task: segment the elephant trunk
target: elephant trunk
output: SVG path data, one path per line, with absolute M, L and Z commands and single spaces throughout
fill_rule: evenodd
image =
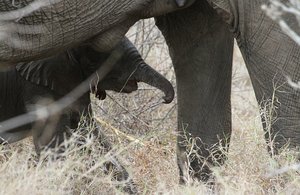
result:
M 123 60 L 123 64 L 130 64 L 129 66 L 133 67 L 134 71 L 135 70 L 131 78 L 135 80 L 136 81 L 140 81 L 148 84 L 163 91 L 165 95 L 163 98 L 166 101 L 163 103 L 171 103 L 174 98 L 174 89 L 171 83 L 162 75 L 157 72 L 147 64 L 144 61 L 134 45 L 125 37 L 121 43 L 122 48 L 125 52 L 123 56 L 125 56 Z
M 141 81 L 150 85 L 154 87 L 159 89 L 164 92 L 165 96 L 163 97 L 164 101 L 164 103 L 168 104 L 169 103 L 174 99 L 174 93 L 175 95 L 174 89 L 171 83 L 163 76 L 159 73 L 157 72 L 147 64 L 144 62 L 142 62 L 138 67 L 136 72 L 134 73 L 133 78 L 137 80 L 137 81 Z

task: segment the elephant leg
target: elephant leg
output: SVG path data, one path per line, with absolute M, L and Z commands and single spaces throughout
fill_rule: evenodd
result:
M 57 146 L 63 141 L 64 137 L 64 133 L 65 133 L 67 128 L 70 127 L 70 113 L 66 112 L 61 114 L 57 114 L 56 116 L 52 116 L 44 121 L 37 121 L 37 122 L 33 128 L 32 132 L 33 138 L 33 140 L 37 154 L 40 154 L 41 151 L 46 148 L 53 148 Z
M 0 144 L 5 143 L 13 143 L 21 140 L 29 136 L 30 136 L 31 132 L 30 129 L 32 128 L 23 128 L 22 126 L 22 129 L 18 128 L 18 129 L 12 131 L 8 131 L 6 132 L 0 133 Z M 26 125 L 29 126 L 31 125 Z
M 137 191 L 136 185 L 130 176 L 127 170 L 126 169 L 118 159 L 116 156 L 112 155 L 108 155 L 107 154 L 112 148 L 111 144 L 108 140 L 106 136 L 102 133 L 98 126 L 93 133 L 98 139 L 100 142 L 103 149 L 103 153 L 107 156 L 107 160 L 103 165 L 103 169 L 105 174 L 110 175 L 112 176 L 112 180 L 120 182 L 121 183 L 116 185 L 116 188 L 120 189 L 120 190 L 129 194 L 137 194 L 138 190 Z
M 247 1 L 239 5 L 238 11 L 240 18 L 244 18 L 245 22 L 240 24 L 240 32 L 240 47 L 244 57 L 253 85 L 258 102 L 262 102 L 261 105 L 264 110 L 262 114 L 262 119 L 270 152 L 275 155 L 287 142 L 292 147 L 300 147 L 300 91 L 291 87 L 286 80 L 288 76 L 294 81 L 299 81 L 300 77 L 300 47 L 281 30 L 278 24 L 265 15 L 261 8 L 261 4 L 268 2 L 265 0 L 255 0 L 253 1 Z M 294 16 L 286 15 L 285 18 L 293 27 L 297 28 L 298 24 Z
M 116 188 L 120 189 L 123 193 L 124 192 L 131 194 L 137 194 L 137 191 L 135 183 L 134 183 L 126 169 L 119 161 L 117 157 L 113 155 L 107 155 L 107 154 L 112 148 L 111 144 L 101 130 L 94 120 L 92 116 L 93 116 L 92 110 L 91 110 L 90 106 L 82 101 L 81 102 L 81 111 L 82 111 L 80 115 L 74 115 L 75 113 L 71 116 L 71 125 L 76 128 L 78 125 L 79 120 L 76 119 L 82 115 L 86 116 L 85 121 L 85 127 L 83 128 L 87 128 L 88 137 L 90 133 L 94 136 L 96 140 L 94 141 L 99 141 L 103 150 L 103 154 L 106 154 L 107 160 L 103 165 L 103 169 L 105 174 L 110 175 L 112 176 L 112 180 L 120 182 L 120 184 L 116 184 Z M 78 146 L 82 146 L 82 144 L 86 144 L 84 140 L 80 140 L 82 141 L 78 142 Z M 80 132 L 80 134 L 82 133 L 83 134 L 87 132 L 83 129 L 84 133 Z M 81 130 L 80 126 L 77 130 Z M 91 129 L 92 127 L 92 131 L 90 131 Z M 79 137 L 83 137 L 85 136 L 81 136 Z M 85 105 L 87 106 L 82 106 Z
M 23 92 L 24 92 L 22 83 L 19 79 L 17 72 L 13 67 L 4 71 L 0 71 L 0 123 L 9 119 L 26 113 L 26 105 L 25 107 Z M 32 124 L 27 124 L 16 128 L 5 131 L 0 133 L 0 143 L 11 143 L 16 142 L 29 136 Z M 1 125 L 0 128 L 1 130 Z
M 230 101 L 231 85 L 233 41 L 233 36 L 229 31 L 227 26 L 209 5 L 204 1 L 198 1 L 187 9 L 172 13 L 156 18 L 156 23 L 166 39 L 174 66 L 176 75 L 178 98 L 178 147 L 177 154 L 180 173 L 180 179 L 181 183 L 186 182 L 190 176 L 203 181 L 207 181 L 211 172 L 209 166 L 224 163 L 225 157 L 222 148 L 226 150 L 230 140 L 231 130 L 231 105 Z
M 48 118 L 43 122 L 39 122 L 36 126 L 33 131 L 33 138 L 36 149 L 38 154 L 43 148 L 47 146 L 49 148 L 54 148 L 60 145 L 64 140 L 69 138 L 73 134 L 67 129 L 76 129 L 80 120 L 82 115 L 91 116 L 91 109 L 89 109 L 90 100 L 89 97 L 89 93 L 86 93 L 81 97 L 74 103 L 70 106 L 63 110 L 62 112 Z M 64 148 L 60 147 L 58 152 L 61 153 L 64 151 Z
M 249 72 L 250 77 L 253 85 L 257 100 L 264 109 L 262 113 L 262 120 L 264 128 L 266 132 L 265 136 L 269 145 L 269 150 L 272 154 L 276 154 L 281 147 L 288 143 L 293 147 L 299 147 L 300 143 L 300 91 L 292 88 L 287 81 L 288 76 L 294 81 L 299 81 L 300 77 L 300 47 L 282 31 L 277 23 L 272 20 L 265 14 L 261 8 L 262 4 L 268 4 L 269 0 L 253 0 L 249 1 L 245 0 L 208 0 L 212 6 L 229 25 L 231 30 L 235 35 Z M 285 14 L 284 18 L 293 28 L 297 29 L 299 25 L 294 16 Z

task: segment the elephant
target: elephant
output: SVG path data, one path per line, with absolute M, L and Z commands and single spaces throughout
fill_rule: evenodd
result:
M 210 156 L 210 149 L 222 140 L 225 147 L 229 142 L 231 130 L 231 109 L 230 104 L 232 55 L 233 49 L 233 36 L 226 25 L 206 1 L 197 1 L 191 6 L 181 11 L 175 12 L 155 18 L 156 24 L 161 31 L 166 40 L 176 75 L 178 110 L 178 123 L 177 158 L 180 174 L 180 183 L 185 183 L 189 177 L 206 181 L 210 172 L 209 167 L 204 164 L 205 160 Z M 187 157 L 187 150 L 193 149 L 185 142 L 191 138 L 195 138 L 196 140 L 198 151 Z M 213 159 L 208 159 L 210 163 L 214 163 Z
M 265 15 L 261 8 L 261 4 L 267 4 L 268 0 L 192 0 L 183 2 L 182 10 L 175 9 L 153 14 L 139 15 L 141 9 L 136 9 L 125 17 L 120 28 L 112 28 L 117 26 L 117 16 L 110 21 L 110 28 L 102 34 L 98 30 L 93 40 L 89 35 L 85 40 L 98 43 L 108 35 L 112 36 L 106 40 L 117 40 L 122 37 L 120 32 L 132 24 L 130 16 L 134 15 L 138 18 L 143 18 L 151 15 L 156 17 L 157 26 L 162 32 L 168 44 L 176 75 L 178 96 L 178 127 L 179 131 L 177 155 L 181 181 L 183 183 L 190 177 L 206 181 L 210 178 L 210 172 L 209 165 L 222 164 L 226 158 L 219 147 L 229 148 L 231 129 L 231 107 L 230 98 L 231 90 L 232 54 L 234 39 L 236 39 L 247 66 L 258 102 L 275 97 L 274 105 L 269 107 L 274 109 L 271 114 L 276 117 L 276 121 L 267 121 L 273 117 L 262 118 L 264 129 L 270 132 L 266 133 L 266 140 L 272 140 L 274 147 L 269 147 L 270 153 L 276 153 L 288 141 L 292 147 L 299 146 L 299 132 L 296 128 L 299 124 L 299 106 L 297 102 L 299 98 L 299 92 L 295 90 L 286 83 L 285 76 L 291 76 L 292 80 L 297 80 L 299 76 L 299 46 L 283 32 L 277 24 Z M 38 39 L 41 35 L 33 35 L 31 33 L 27 50 L 15 48 L 11 45 L 2 41 L 1 48 L 0 62 L 7 63 L 35 58 L 58 51 L 54 41 L 53 50 L 49 49 L 47 40 Z M 191 138 L 196 139 L 195 149 L 191 156 L 186 156 L 187 146 L 186 140 Z M 28 16 L 12 24 L 13 28 L 7 29 L 15 29 L 17 24 L 32 24 Z M 61 21 L 62 26 L 75 26 L 70 20 L 58 20 L 52 23 L 57 24 Z M 105 44 L 91 44 L 98 50 L 105 49 Z M 292 16 L 284 16 L 292 24 L 297 24 Z M 32 49 L 38 40 L 42 42 L 36 50 Z M 37 17 L 31 16 L 37 20 L 44 17 L 37 12 Z M 57 39 L 56 27 L 51 36 Z M 58 45 L 58 48 L 67 48 L 70 44 L 66 43 L 67 46 Z M 46 52 L 35 51 L 42 47 Z M 86 29 L 74 28 L 76 32 Z M 0 6 L 4 10 L 8 11 L 6 6 Z M 82 21 L 92 21 L 82 17 Z M 145 9 L 153 10 L 147 5 Z M 124 5 L 124 0 L 118 4 Z M 113 14 L 118 9 L 112 9 Z M 71 38 L 64 36 L 63 40 Z M 76 43 L 82 42 L 79 38 Z M 20 32 L 24 28 L 18 28 Z M 118 16 L 118 13 L 111 15 Z
M 39 59 L 59 53 L 59 52 L 78 45 L 83 42 L 89 42 L 98 51 L 106 52 L 112 50 L 125 35 L 129 28 L 137 21 L 142 18 L 147 18 L 155 16 L 179 9 L 189 5 L 191 0 L 139 0 L 105 1 L 89 0 L 85 1 L 73 0 L 52 0 L 48 1 L 38 0 L 22 0 L 15 4 L 10 0 L 4 0 L 0 2 L 0 20 L 1 28 L 0 37 L 1 41 L 0 48 L 0 61 L 2 64 L 10 64 L 14 62 L 21 62 Z
M 284 145 L 288 143 L 291 148 L 300 146 L 300 132 L 298 128 L 300 124 L 300 92 L 292 88 L 286 81 L 286 76 L 290 76 L 293 81 L 300 79 L 300 47 L 287 35 L 281 29 L 277 23 L 267 16 L 261 8 L 262 4 L 268 4 L 268 0 L 207 0 L 205 1 L 197 1 L 188 8 L 156 17 L 156 24 L 166 39 L 176 74 L 178 96 L 178 127 L 179 131 L 177 155 L 180 174 L 180 183 L 186 183 L 189 178 L 208 182 L 211 177 L 210 166 L 223 164 L 226 159 L 223 151 L 229 147 L 231 132 L 231 108 L 230 97 L 231 93 L 232 61 L 234 38 L 236 40 L 246 64 L 258 103 L 271 100 L 272 104 L 267 106 L 267 110 L 270 110 L 269 116 L 261 118 L 265 132 L 265 137 L 268 144 L 268 149 L 271 154 L 277 154 Z M 290 15 L 283 16 L 292 27 L 296 28 L 298 24 L 294 17 Z M 195 145 L 191 147 L 186 141 L 196 139 Z M 187 153 L 192 154 L 187 157 Z
M 51 57 L 35 61 L 22 63 L 18 63 L 15 68 L 5 72 L 1 72 L 1 82 L 0 121 L 22 114 L 32 109 L 36 109 L 37 105 L 42 104 L 41 99 L 50 99 L 54 101 L 61 98 L 82 82 L 100 67 L 110 54 L 98 52 L 90 46 L 82 44 L 82 45 Z M 93 87 L 96 95 L 99 99 L 105 99 L 105 90 L 112 90 L 118 92 L 130 93 L 138 89 L 137 82 L 144 82 L 153 86 L 161 90 L 165 93 L 164 102 L 169 103 L 174 99 L 174 90 L 171 83 L 147 64 L 146 64 L 133 44 L 125 37 L 121 43 L 124 53 L 120 60 L 114 66 L 113 70 L 107 74 L 105 78 Z M 63 110 L 59 117 L 49 117 L 46 122 L 56 121 L 58 123 L 50 130 L 44 130 L 45 125 L 41 125 L 39 129 L 36 125 L 32 132 L 33 123 L 6 132 L 0 133 L 0 137 L 5 141 L 11 143 L 27 137 L 32 133 L 35 146 L 38 153 L 46 146 L 48 146 L 52 139 L 57 137 L 59 143 L 62 141 L 63 135 L 67 126 L 73 129 L 77 127 L 79 121 L 82 114 L 91 114 L 89 109 L 90 101 L 89 91 L 81 96 L 75 103 Z M 49 100 L 44 103 L 49 105 Z M 57 143 L 52 141 L 55 145 Z
M 0 106 L 0 122 L 11 117 L 25 113 L 29 109 L 35 109 L 37 105 L 44 103 L 50 103 L 44 99 L 46 98 L 54 101 L 64 96 L 98 69 L 110 54 L 98 52 L 90 46 L 84 44 L 60 54 L 40 60 L 18 64 L 13 68 L 5 72 L 0 72 L 1 87 Z M 164 103 L 170 103 L 174 97 L 174 90 L 171 83 L 147 64 L 144 61 L 135 47 L 126 37 L 121 44 L 124 51 L 124 54 L 114 66 L 113 70 L 107 74 L 105 78 L 98 83 L 93 87 L 93 91 L 98 98 L 102 100 L 105 98 L 105 90 L 112 90 L 117 92 L 130 93 L 138 89 L 137 82 L 144 82 L 158 88 L 165 93 Z M 67 127 L 74 129 L 77 128 L 81 115 L 93 116 L 89 107 L 91 102 L 89 91 L 74 103 L 65 109 L 61 113 L 42 122 L 36 125 L 32 124 L 28 124 L 15 129 L 0 133 L 1 142 L 11 143 L 22 139 L 32 134 L 37 153 L 40 154 L 41 150 L 46 147 L 53 147 L 60 144 L 65 138 Z M 136 194 L 137 190 L 126 169 L 121 165 L 116 157 L 110 156 L 108 161 L 104 163 L 104 169 L 107 174 L 113 173 L 114 179 L 118 181 L 123 181 L 117 187 L 123 191 L 132 194 Z M 109 151 L 111 146 L 102 133 L 97 129 L 92 133 L 100 139 L 105 151 Z

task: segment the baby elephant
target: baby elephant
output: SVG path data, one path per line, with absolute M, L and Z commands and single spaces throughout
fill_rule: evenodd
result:
M 63 53 L 44 59 L 27 63 L 21 63 L 17 65 L 15 69 L 0 73 L 0 122 L 10 118 L 33 110 L 40 106 L 59 99 L 67 94 L 78 85 L 98 69 L 105 61 L 108 57 L 110 53 L 99 53 L 87 45 L 82 45 L 76 48 L 70 49 Z M 128 93 L 137 90 L 137 82 L 141 81 L 151 85 L 163 91 L 165 103 L 171 102 L 174 97 L 174 90 L 170 82 L 144 62 L 134 45 L 128 39 L 124 39 L 121 44 L 124 54 L 117 62 L 111 72 L 102 80 L 98 84 L 95 88 L 96 96 L 100 99 L 105 99 L 105 90 L 111 90 Z M 73 105 L 69 106 L 56 116 L 48 118 L 46 121 L 41 121 L 4 132 L 0 134 L 2 141 L 10 143 L 20 140 L 32 134 L 37 153 L 51 142 L 51 147 L 63 141 L 63 134 L 67 127 L 76 128 L 80 118 L 83 113 L 88 113 L 90 102 L 89 91 L 80 97 Z
M 6 72 L 0 72 L 0 122 L 35 109 L 39 106 L 48 104 L 61 98 L 67 94 L 83 81 L 96 71 L 106 60 L 111 53 L 99 53 L 87 45 L 82 45 L 78 47 L 52 57 L 27 63 L 23 63 L 17 64 L 16 68 L 10 70 Z M 165 103 L 171 102 L 174 97 L 174 91 L 170 82 L 144 62 L 140 55 L 132 43 L 129 40 L 125 39 L 121 42 L 122 56 L 117 62 L 109 73 L 92 90 L 100 100 L 105 98 L 105 90 L 112 90 L 127 93 L 137 90 L 137 82 L 141 81 L 149 84 L 163 91 Z M 91 115 L 89 107 L 90 103 L 90 93 L 86 92 L 74 103 L 65 109 L 60 113 L 45 120 L 30 124 L 4 132 L 0 133 L 1 141 L 10 143 L 20 140 L 32 134 L 36 150 L 38 154 L 46 146 L 53 147 L 62 142 L 66 131 L 67 127 L 74 129 L 78 126 L 78 123 L 82 114 Z M 135 194 L 137 191 L 125 168 L 120 164 L 116 158 L 112 156 L 104 165 L 104 169 L 108 172 L 112 171 L 115 179 L 123 182 L 117 187 L 130 194 Z M 102 140 L 103 147 L 108 151 L 111 147 L 107 141 Z M 96 132 L 99 138 L 103 136 L 100 132 Z

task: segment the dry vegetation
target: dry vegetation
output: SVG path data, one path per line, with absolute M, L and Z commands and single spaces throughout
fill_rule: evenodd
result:
M 110 92 L 106 100 L 100 101 L 94 99 L 93 107 L 98 124 L 107 137 L 113 144 L 113 150 L 111 154 L 116 155 L 129 171 L 137 185 L 140 192 L 144 194 L 281 194 L 298 194 L 300 187 L 300 178 L 298 172 L 291 170 L 279 175 L 270 175 L 280 167 L 295 163 L 293 152 L 285 150 L 281 155 L 272 158 L 268 155 L 259 116 L 258 108 L 247 72 L 240 54 L 236 50 L 234 63 L 232 95 L 233 113 L 233 132 L 231 145 L 227 160 L 225 165 L 213 170 L 216 177 L 216 185 L 214 190 L 200 183 L 191 183 L 186 186 L 178 186 L 178 172 L 176 162 L 176 101 L 168 105 L 161 104 L 161 92 L 145 85 L 140 85 L 140 90 L 130 95 L 122 95 Z M 51 161 L 47 153 L 42 156 L 43 160 L 37 161 L 32 143 L 30 139 L 11 145 L 0 146 L 0 194 L 109 194 L 122 193 L 114 188 L 115 182 L 111 181 L 109 176 L 103 174 L 102 165 L 108 155 L 102 153 L 101 143 L 88 133 L 87 140 L 83 146 L 78 146 L 71 140 L 68 144 L 68 149 L 61 160 Z M 167 48 L 161 35 L 155 28 L 152 21 L 139 22 L 128 34 L 148 62 L 175 84 L 175 79 L 168 53 Z M 84 128 L 88 131 L 95 129 L 93 125 Z M 84 127 L 84 119 L 79 129 Z M 74 139 L 78 138 L 77 134 Z

